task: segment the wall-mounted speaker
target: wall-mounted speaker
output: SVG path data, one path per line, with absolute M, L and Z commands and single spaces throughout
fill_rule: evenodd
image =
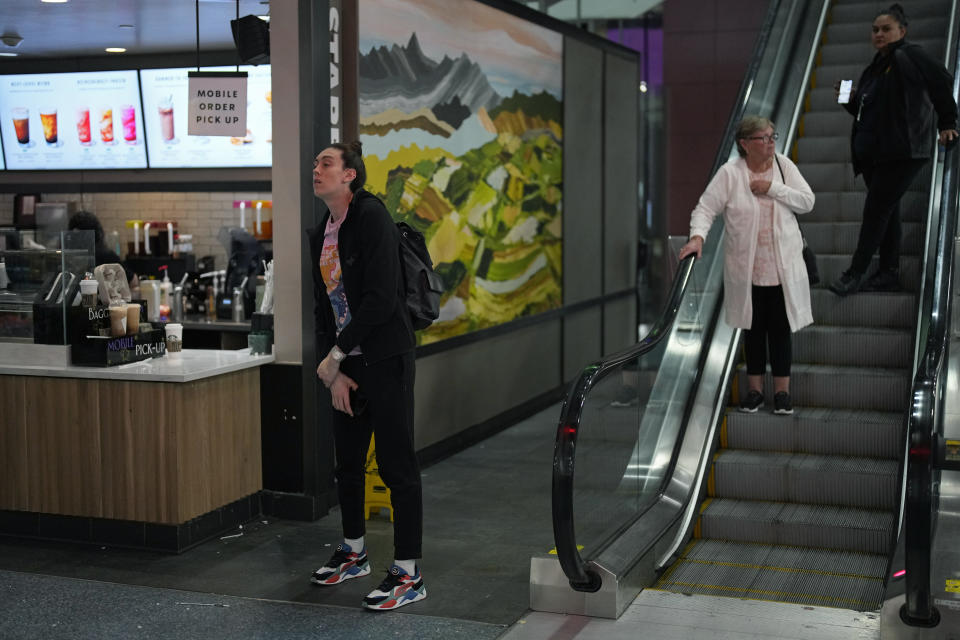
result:
M 234 41 L 242 61 L 252 65 L 268 64 L 270 60 L 269 51 L 269 24 L 255 15 L 248 15 L 230 21 Z

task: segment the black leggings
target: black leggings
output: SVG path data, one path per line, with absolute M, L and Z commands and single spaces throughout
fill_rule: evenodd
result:
M 748 375 L 764 375 L 766 370 L 768 344 L 772 375 L 778 377 L 789 377 L 792 357 L 791 332 L 786 312 L 782 286 L 760 286 L 752 285 L 752 305 L 753 311 L 751 329 L 745 331 L 745 346 Z
M 863 166 L 863 177 L 868 189 L 864 206 L 862 222 L 856 250 L 851 261 L 851 270 L 861 275 L 866 273 L 873 255 L 879 251 L 879 269 L 895 271 L 899 268 L 901 234 L 900 201 L 927 160 L 923 159 L 909 159 Z
M 364 500 L 365 480 L 365 461 L 372 434 L 375 435 L 377 464 L 380 476 L 390 490 L 393 510 L 395 558 L 401 560 L 421 558 L 422 536 L 422 494 L 420 472 L 415 451 L 413 426 L 415 361 L 413 351 L 366 366 L 360 357 L 349 356 L 341 365 L 341 370 L 355 381 L 366 400 L 365 410 L 355 418 L 333 409 L 337 484 L 344 538 L 359 538 L 365 534 Z

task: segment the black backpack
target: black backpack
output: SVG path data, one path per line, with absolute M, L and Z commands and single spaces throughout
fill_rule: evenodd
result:
M 400 234 L 399 253 L 405 290 L 406 303 L 414 330 L 424 329 L 430 326 L 439 315 L 440 302 L 443 291 L 443 282 L 433 269 L 432 261 L 428 252 L 423 234 L 417 231 L 404 222 L 398 222 L 397 227 Z

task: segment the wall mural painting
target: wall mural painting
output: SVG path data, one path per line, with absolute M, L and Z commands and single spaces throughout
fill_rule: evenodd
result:
M 381 197 L 394 217 L 422 231 L 445 289 L 440 319 L 417 337 L 422 345 L 558 307 L 562 304 L 562 35 L 471 0 L 364 0 L 360 2 L 359 123 L 368 174 L 367 188 Z

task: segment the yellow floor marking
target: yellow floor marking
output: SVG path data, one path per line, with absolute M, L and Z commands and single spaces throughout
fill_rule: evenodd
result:
M 779 591 L 746 588 L 740 587 L 732 587 L 721 585 L 707 585 L 695 583 L 672 582 L 674 583 L 668 583 L 680 587 L 685 587 L 697 589 L 711 589 L 721 591 L 732 591 L 768 595 L 766 596 L 781 598 L 802 598 L 810 600 L 818 600 L 848 604 L 852 604 L 860 606 L 868 605 L 872 607 L 875 603 L 862 601 L 857 599 L 847 598 L 839 598 L 814 594 L 807 594 Z M 657 586 L 664 586 L 661 582 Z
M 555 546 L 554 548 L 549 551 L 548 554 L 553 555 L 557 555 L 557 550 Z M 582 551 L 584 549 L 584 545 L 577 545 L 577 549 L 578 551 Z
M 861 579 L 882 582 L 883 578 L 876 577 L 857 574 L 810 569 L 806 569 L 744 563 L 722 562 L 718 561 L 694 559 L 685 557 L 677 562 L 685 562 L 694 563 L 702 565 L 709 565 L 750 569 L 777 571 L 788 573 L 795 573 Z

